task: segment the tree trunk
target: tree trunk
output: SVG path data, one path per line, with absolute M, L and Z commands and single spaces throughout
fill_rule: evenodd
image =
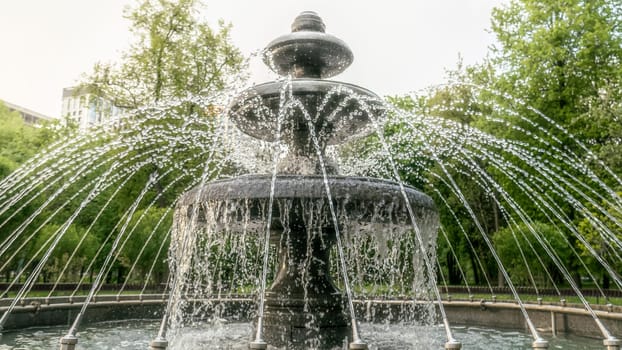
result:
M 116 283 L 118 284 L 122 284 L 124 281 L 124 269 L 122 266 L 118 266 L 117 270 Z
M 499 211 L 497 206 L 494 202 L 492 203 L 494 222 L 494 229 L 495 234 L 499 231 L 500 227 L 499 222 Z M 499 269 L 497 275 L 497 286 L 500 287 L 505 287 L 505 279 L 501 269 Z
M 479 285 L 481 281 L 480 282 L 480 278 L 478 268 L 477 260 L 475 257 L 475 252 L 471 250 L 469 254 L 472 268 L 474 279 L 474 283 L 477 285 Z
M 448 281 L 450 285 L 458 285 L 462 283 L 460 274 L 459 273 L 457 265 L 458 263 L 455 258 L 453 254 L 452 255 L 449 251 L 446 255 L 447 268 L 448 272 Z
M 602 277 L 602 288 L 605 289 L 609 289 L 610 287 L 610 276 L 605 272 Z

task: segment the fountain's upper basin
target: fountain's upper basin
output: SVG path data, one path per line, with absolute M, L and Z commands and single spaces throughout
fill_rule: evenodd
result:
M 418 226 L 437 222 L 437 212 L 431 197 L 409 186 L 401 186 L 396 182 L 366 177 L 327 176 L 325 181 L 325 177 L 318 175 L 279 175 L 275 178 L 273 199 L 275 204 L 273 219 L 278 219 L 278 202 L 287 200 L 306 203 L 317 208 L 319 202 L 326 212 L 326 221 L 332 221 L 328 212 L 327 190 L 328 186 L 333 204 L 339 218 L 350 223 L 367 223 L 390 224 L 408 227 L 412 224 L 404 198 L 407 197 L 413 210 Z M 190 208 L 196 204 L 230 201 L 235 202 L 245 202 L 251 211 L 250 218 L 265 219 L 260 212 L 266 205 L 271 196 L 272 175 L 251 175 L 215 181 L 194 189 L 185 194 L 177 205 L 182 208 Z
M 297 74 L 296 70 L 299 69 L 305 70 L 299 74 L 314 75 L 321 78 L 328 78 L 337 75 L 346 69 L 353 62 L 353 55 L 347 44 L 340 39 L 332 35 L 321 32 L 304 30 L 284 35 L 277 38 L 267 45 L 267 53 L 264 58 L 264 62 L 273 70 L 280 75 L 285 76 L 292 73 Z
M 277 130 L 281 129 L 281 139 L 287 139 L 295 136 L 297 130 L 307 130 L 309 120 L 314 126 L 316 135 L 328 144 L 340 144 L 354 137 L 364 135 L 370 120 L 385 112 L 381 100 L 375 93 L 356 85 L 341 82 L 308 78 L 284 80 L 260 84 L 248 89 L 233 101 L 229 108 L 229 114 L 241 131 L 256 138 L 271 142 L 277 140 Z M 277 125 L 279 113 L 283 113 L 281 125 Z

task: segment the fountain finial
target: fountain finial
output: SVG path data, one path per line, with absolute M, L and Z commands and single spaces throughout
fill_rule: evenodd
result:
M 292 32 L 306 31 L 325 32 L 325 25 L 322 20 L 316 12 L 312 11 L 303 11 L 297 16 L 292 24 L 291 28 Z

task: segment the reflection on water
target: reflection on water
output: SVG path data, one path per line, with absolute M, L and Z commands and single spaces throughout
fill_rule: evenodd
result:
M 139 349 L 146 349 L 150 338 L 157 333 L 157 323 L 150 321 L 126 321 L 122 322 L 110 322 L 100 323 L 86 327 L 82 331 L 78 333 L 79 340 L 78 349 L 99 350 L 105 350 L 128 349 L 134 350 Z M 46 350 L 57 349 L 59 346 L 59 339 L 66 334 L 67 327 L 52 327 L 48 328 L 34 328 L 22 330 L 18 332 L 9 332 L 4 334 L 0 340 L 0 350 Z
M 78 349 L 87 350 L 146 349 L 149 342 L 157 332 L 158 323 L 151 321 L 125 321 L 100 323 L 86 327 L 79 334 Z M 370 345 L 370 350 L 419 350 L 442 349 L 445 339 L 444 329 L 440 327 L 426 327 L 397 325 L 361 324 L 361 333 Z M 169 350 L 183 350 L 219 349 L 228 350 L 247 349 L 250 327 L 249 323 L 232 323 L 213 326 L 187 329 L 178 335 Z M 473 327 L 453 327 L 455 337 L 461 341 L 465 350 L 485 350 L 531 349 L 532 338 L 527 334 L 514 331 L 504 331 Z M 55 327 L 51 328 L 34 328 L 4 334 L 0 340 L 0 350 L 48 350 L 57 348 L 59 339 L 66 333 L 65 327 Z M 602 340 L 573 337 L 558 337 L 549 340 L 551 349 L 578 350 L 602 349 Z

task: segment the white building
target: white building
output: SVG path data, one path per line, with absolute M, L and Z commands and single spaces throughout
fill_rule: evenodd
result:
M 37 126 L 41 125 L 43 122 L 47 122 L 56 120 L 56 119 L 31 110 L 21 106 L 13 104 L 3 100 L 0 100 L 9 110 L 15 111 L 19 113 L 22 117 L 25 122 L 32 125 Z
M 124 110 L 115 106 L 109 101 L 103 98 L 95 96 L 85 89 L 80 89 L 76 87 L 63 88 L 61 116 L 76 123 L 80 129 L 86 129 L 99 124 L 113 122 L 119 118 Z

